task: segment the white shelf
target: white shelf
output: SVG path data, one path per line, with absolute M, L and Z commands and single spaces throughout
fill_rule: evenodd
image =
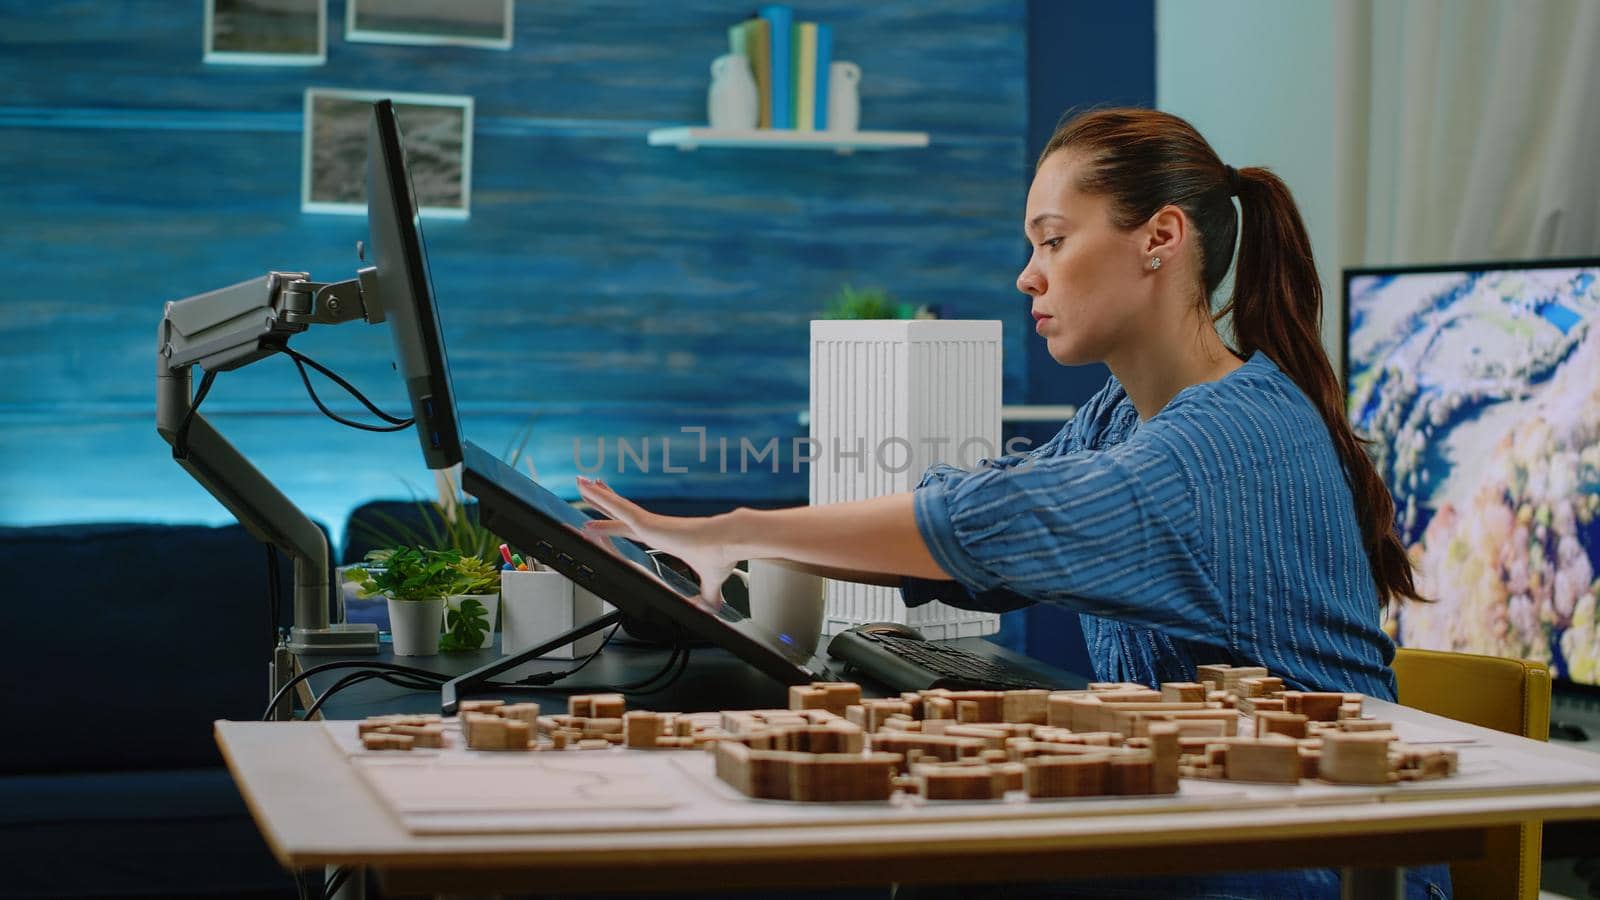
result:
M 851 132 L 801 131 L 789 129 L 714 129 L 706 127 L 672 127 L 652 130 L 647 134 L 650 146 L 674 146 L 682 150 L 693 150 L 700 147 L 756 148 L 773 149 L 830 150 L 846 155 L 858 150 L 881 150 L 928 147 L 929 139 L 927 132 L 858 131 Z

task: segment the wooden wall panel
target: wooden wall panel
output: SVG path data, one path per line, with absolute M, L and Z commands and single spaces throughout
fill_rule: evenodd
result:
M 496 450 L 530 417 L 539 416 L 535 459 L 569 494 L 573 439 L 665 434 L 700 423 L 725 436 L 790 439 L 807 398 L 807 324 L 841 283 L 884 286 L 905 301 L 940 304 L 947 315 L 1007 320 L 1006 397 L 1022 401 L 1026 304 L 1011 284 L 1025 255 L 1019 228 L 1026 177 L 1023 3 L 797 3 L 802 14 L 834 25 L 839 56 L 862 63 L 866 126 L 930 130 L 929 150 L 854 154 L 704 150 L 688 153 L 645 145 L 649 127 L 702 120 L 707 67 L 744 3 L 519 3 L 513 51 L 348 44 L 342 40 L 343 3 L 332 3 L 327 66 L 263 69 L 201 65 L 199 2 L 0 4 L 0 239 L 9 269 L 0 293 L 0 515 L 8 523 L 114 518 L 224 521 L 227 515 L 173 464 L 153 428 L 154 337 L 162 303 L 278 269 L 304 269 L 326 281 L 350 276 L 364 219 L 299 212 L 301 93 L 306 85 L 472 94 L 477 102 L 471 219 L 424 223 L 456 381 L 471 436 Z M 205 409 L 288 493 L 338 530 L 346 510 L 373 496 L 405 496 L 402 479 L 430 486 L 410 436 L 367 436 L 321 420 L 285 359 L 221 375 Z M 343 373 L 391 410 L 403 403 L 384 328 L 352 323 L 299 336 L 294 345 Z M 782 475 L 630 472 L 610 480 L 642 496 L 804 497 L 806 479 L 786 466 Z M 39 478 L 38 462 L 47 452 L 55 475 Z

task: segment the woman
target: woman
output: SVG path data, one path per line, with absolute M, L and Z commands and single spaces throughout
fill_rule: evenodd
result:
M 1344 416 L 1341 391 L 1319 341 L 1321 290 L 1304 226 L 1286 185 L 1265 168 L 1229 168 L 1186 121 L 1154 110 L 1093 111 L 1063 123 L 1042 153 L 1027 200 L 1025 230 L 1034 252 L 1017 280 L 1053 358 L 1066 366 L 1104 360 L 1114 376 L 1051 441 L 1028 454 L 984 461 L 975 472 L 935 465 L 913 492 L 857 502 L 775 511 L 742 510 L 701 520 L 649 515 L 599 482 L 579 479 L 582 497 L 612 518 L 591 523 L 595 534 L 630 537 L 677 555 L 696 569 L 711 598 L 738 559 L 779 558 L 838 577 L 901 585 L 909 605 L 936 599 L 967 608 L 1008 609 L 1034 602 L 1054 602 L 1080 611 L 1098 681 L 1192 681 L 1197 662 L 1265 666 L 1293 689 L 1358 692 L 1393 701 L 1392 643 L 1379 627 L 1384 605 L 1417 597 L 1407 556 L 1393 526 L 1393 501 Z M 1338 895 L 1333 872 L 1308 871 L 1186 879 L 1143 887 L 1163 894 Z M 1441 897 L 1449 875 L 1437 867 L 1413 872 L 1412 894 Z M 1239 250 L 1232 296 L 1214 317 L 1210 300 L 1229 268 L 1237 235 Z M 1235 349 L 1225 344 L 1214 323 L 1230 313 Z

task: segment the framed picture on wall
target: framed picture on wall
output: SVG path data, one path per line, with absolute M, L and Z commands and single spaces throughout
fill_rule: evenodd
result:
M 346 40 L 351 41 L 406 44 L 452 45 L 509 49 L 512 45 L 513 0 L 452 0 L 447 4 L 434 0 L 348 0 L 346 10 Z
M 375 100 L 390 99 L 394 103 L 414 192 L 422 215 L 435 218 L 467 219 L 470 209 L 474 102 L 471 96 L 419 94 L 310 88 L 305 91 L 303 136 L 302 211 L 315 213 L 366 214 L 365 179 L 368 130 Z
M 326 62 L 326 34 L 327 0 L 204 0 L 203 62 L 209 63 L 251 65 L 320 65 Z

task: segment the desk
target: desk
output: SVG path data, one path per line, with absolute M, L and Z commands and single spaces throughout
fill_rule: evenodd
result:
M 1132 810 L 1082 801 L 1018 808 L 998 817 L 919 814 L 888 822 L 882 809 L 841 805 L 787 823 L 664 829 L 658 812 L 649 828 L 561 832 L 417 835 L 407 831 L 365 785 L 320 723 L 216 723 L 218 743 L 258 825 L 280 863 L 295 869 L 351 864 L 372 867 L 393 893 L 598 890 L 804 886 L 906 882 L 943 883 L 1146 873 L 1222 871 L 1265 867 L 1354 866 L 1393 884 L 1392 867 L 1477 858 L 1486 828 L 1534 819 L 1553 821 L 1600 819 L 1600 765 L 1591 754 L 1532 742 L 1369 699 L 1369 711 L 1382 718 L 1450 731 L 1476 741 L 1501 760 L 1581 766 L 1594 777 L 1563 784 L 1515 785 L 1377 800 L 1355 793 L 1308 802 L 1259 803 L 1223 809 L 1204 808 L 1181 793 Z

